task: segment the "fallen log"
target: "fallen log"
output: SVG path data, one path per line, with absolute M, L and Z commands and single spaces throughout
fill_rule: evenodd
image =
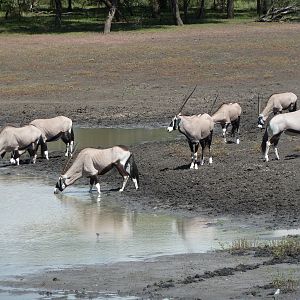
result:
M 298 11 L 300 11 L 300 8 L 295 5 L 291 5 L 283 8 L 276 8 L 273 6 L 268 10 L 266 14 L 260 17 L 257 21 L 260 22 L 267 22 L 282 21 L 285 16 L 291 14 L 295 13 Z

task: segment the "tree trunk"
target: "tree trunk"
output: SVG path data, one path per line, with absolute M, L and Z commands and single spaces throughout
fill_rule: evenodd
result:
M 116 9 L 116 0 L 113 0 L 112 5 L 112 6 L 109 10 L 109 12 L 105 23 L 104 30 L 104 34 L 106 34 L 110 33 L 111 29 L 111 24 L 113 19 L 115 15 Z
M 152 18 L 159 18 L 160 16 L 160 5 L 158 0 L 151 0 L 152 14 Z
M 61 0 L 55 0 L 55 7 L 56 11 L 55 20 L 55 26 L 60 27 L 61 27 L 62 10 L 62 5 Z
M 272 1 L 266 0 L 262 0 L 262 7 L 261 7 L 263 15 L 264 14 L 266 14 L 271 6 L 270 3 Z
M 234 0 L 227 0 L 227 18 L 230 19 L 234 18 Z
M 180 18 L 180 13 L 178 4 L 178 0 L 171 0 L 172 12 L 175 24 L 175 25 L 180 26 L 184 25 L 183 24 L 181 17 Z
M 257 14 L 260 16 L 262 13 L 261 0 L 257 0 Z
M 124 17 L 123 16 L 119 10 L 118 8 L 117 10 L 117 3 L 116 1 L 118 0 L 113 0 L 113 2 L 112 2 L 109 0 L 101 0 L 109 10 L 110 11 L 113 7 L 114 5 L 115 7 L 115 16 L 118 23 L 121 19 L 122 19 L 126 21 L 127 22 L 126 18 Z
M 190 1 L 191 0 L 184 0 L 183 3 L 184 15 L 184 19 L 185 23 L 188 23 L 188 9 Z
M 198 19 L 203 19 L 205 15 L 205 0 L 201 0 L 200 2 L 200 6 L 197 16 Z
M 68 7 L 67 9 L 70 13 L 72 10 L 72 0 L 68 0 Z

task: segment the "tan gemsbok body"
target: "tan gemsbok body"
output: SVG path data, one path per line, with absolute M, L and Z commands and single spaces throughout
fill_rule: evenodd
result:
M 297 111 L 278 115 L 277 115 L 272 118 L 269 123 L 266 127 L 261 146 L 262 151 L 264 155 L 265 160 L 269 162 L 269 157 L 268 155 L 270 146 L 272 145 L 274 146 L 276 158 L 279 160 L 278 150 L 277 147 L 280 137 L 283 132 L 290 135 L 300 135 L 300 110 Z M 271 131 L 272 135 L 269 140 L 268 133 L 268 129 Z
M 72 124 L 72 120 L 64 116 L 58 116 L 53 118 L 47 119 L 39 119 L 33 120 L 30 124 L 35 126 L 41 130 L 43 134 L 46 138 L 46 143 L 41 144 L 41 148 L 42 154 L 46 159 L 49 159 L 48 154 L 47 142 L 58 141 L 56 140 L 60 139 L 65 143 L 66 147 L 65 156 L 72 156 L 74 141 L 74 134 Z
M 0 133 L 0 154 L 3 159 L 6 152 L 12 152 L 11 162 L 19 165 L 19 158 L 20 156 L 19 151 L 23 151 L 27 150 L 29 152 L 32 163 L 36 163 L 36 153 L 38 144 L 44 142 L 43 138 L 42 133 L 38 128 L 32 125 L 25 125 L 27 126 L 20 127 L 8 126 L 4 127 Z
M 206 114 L 202 114 L 190 116 L 183 116 L 181 113 L 184 106 L 188 100 L 194 92 L 197 86 L 197 84 L 190 94 L 186 96 L 179 110 L 177 115 L 173 118 L 167 130 L 170 132 L 177 129 L 186 136 L 191 152 L 191 157 L 192 161 L 190 167 L 192 169 L 198 169 L 197 154 L 199 148 L 199 144 L 201 144 L 202 152 L 200 165 L 204 165 L 204 150 L 207 145 L 209 149 L 209 162 L 211 165 L 212 161 L 210 148 L 211 146 L 214 123 L 210 115 Z
M 211 149 L 212 137 L 214 126 L 214 122 L 211 116 L 207 114 L 202 114 L 190 116 L 184 116 L 178 113 L 172 120 L 167 130 L 170 132 L 174 130 L 178 129 L 180 133 L 184 134 L 186 136 L 192 155 L 192 161 L 190 167 L 192 169 L 198 169 L 197 156 L 198 149 L 200 144 L 202 149 L 201 160 L 200 164 L 203 165 L 204 163 L 204 150 L 207 145 L 209 149 L 209 164 L 213 163 L 212 162 Z
M 282 113 L 283 110 L 296 111 L 297 107 L 297 97 L 294 93 L 288 92 L 284 92 L 286 93 L 280 93 L 271 95 L 267 102 L 266 106 L 263 110 L 259 115 L 258 120 L 258 128 L 262 128 L 264 124 L 272 112 L 275 115 L 279 113 Z
M 131 178 L 135 185 L 135 188 L 138 189 L 139 181 L 139 176 L 137 167 L 134 160 L 133 155 L 126 146 L 114 146 L 114 147 L 105 149 L 85 148 L 80 152 L 71 166 L 65 173 L 60 176 L 55 188 L 54 193 L 57 193 L 64 190 L 68 186 L 73 184 L 78 179 L 84 176 L 90 178 L 90 193 L 94 184 L 96 186 L 98 194 L 100 194 L 100 184 L 98 181 L 97 175 L 102 175 L 106 173 L 110 170 L 115 167 L 122 176 L 123 178 L 123 183 L 120 191 L 123 191 L 129 178 Z
M 223 136 L 225 144 L 227 142 L 226 137 L 226 133 L 229 126 L 230 125 L 232 126 L 231 135 L 234 136 L 236 132 L 236 144 L 239 144 L 240 140 L 239 139 L 239 134 L 240 118 L 242 111 L 241 106 L 237 103 L 223 103 L 212 116 L 213 121 L 217 124 L 220 124 L 222 128 Z

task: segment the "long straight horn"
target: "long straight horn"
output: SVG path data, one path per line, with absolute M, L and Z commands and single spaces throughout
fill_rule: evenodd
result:
M 258 113 L 257 113 L 259 116 L 261 109 L 261 104 L 259 92 L 257 98 L 258 96 L 258 104 L 257 109 L 258 107 Z
M 178 112 L 178 114 L 181 113 L 183 108 L 187 102 L 194 92 L 196 90 L 197 86 L 198 85 L 196 85 L 190 94 L 186 97 L 185 98 L 182 105 L 181 106 Z
M 65 172 L 72 158 L 72 156 L 70 156 L 67 160 L 63 167 L 61 174 L 63 175 Z M 74 146 L 73 151 L 73 155 L 75 154 L 78 144 L 77 142 Z
M 213 108 L 219 96 L 219 94 L 217 94 L 215 99 L 209 112 L 209 115 L 211 115 Z

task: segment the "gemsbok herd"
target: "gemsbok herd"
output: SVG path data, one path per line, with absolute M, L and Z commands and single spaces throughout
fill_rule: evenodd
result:
M 74 134 L 72 120 L 64 116 L 59 116 L 49 119 L 37 119 L 22 127 L 8 125 L 0 130 L 0 154 L 3 159 L 6 153 L 10 153 L 10 163 L 19 165 L 20 157 L 24 152 L 28 151 L 32 163 L 36 162 L 38 148 L 41 147 L 41 154 L 45 159 L 49 159 L 47 143 L 61 139 L 66 145 L 65 156 L 69 157 L 60 175 L 55 187 L 54 193 L 62 191 L 81 177 L 87 177 L 90 181 L 90 193 L 94 184 L 100 196 L 100 184 L 98 180 L 98 175 L 102 175 L 115 168 L 123 178 L 123 183 L 119 191 L 123 191 L 129 178 L 133 181 L 135 188 L 139 189 L 139 173 L 133 155 L 127 147 L 119 145 L 106 149 L 86 148 L 80 151 L 69 168 L 67 168 L 74 152 Z M 235 138 L 235 143 L 240 144 L 239 131 L 242 108 L 238 103 L 224 103 L 211 115 L 207 113 L 192 115 L 182 115 L 183 108 L 197 87 L 185 98 L 180 108 L 175 115 L 167 129 L 170 132 L 176 129 L 186 137 L 191 151 L 191 161 L 190 168 L 195 169 L 204 164 L 204 150 L 208 147 L 208 163 L 212 164 L 211 146 L 212 142 L 214 127 L 217 123 L 221 125 L 224 142 L 227 143 L 227 129 L 231 125 L 231 136 Z M 274 94 L 270 96 L 263 110 L 260 113 L 260 100 L 258 96 L 259 109 L 258 128 L 265 128 L 261 144 L 261 148 L 265 161 L 269 162 L 269 153 L 270 145 L 274 147 L 276 157 L 279 161 L 278 147 L 279 138 L 283 132 L 290 135 L 300 134 L 300 110 L 297 110 L 297 96 L 293 93 L 287 92 Z M 201 158 L 199 162 L 196 155 L 201 145 Z M 282 113 L 285 109 L 290 112 Z M 270 119 L 271 114 L 275 116 Z

